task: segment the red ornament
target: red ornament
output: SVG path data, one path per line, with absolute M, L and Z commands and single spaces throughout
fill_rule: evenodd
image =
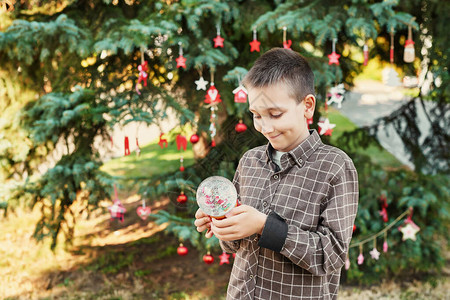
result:
M 220 265 L 222 265 L 226 263 L 227 264 L 231 263 L 229 261 L 229 259 L 230 255 L 224 252 L 219 256 L 220 260 Z
M 388 219 L 387 206 L 388 208 L 387 199 L 386 197 L 383 193 L 380 197 L 381 207 L 381 211 L 379 211 L 380 216 L 382 216 L 383 220 L 385 223 L 388 222 L 389 219 Z
M 334 64 L 339 65 L 339 59 L 341 55 L 336 53 L 337 52 L 332 52 L 329 56 L 328 54 L 329 61 L 329 65 L 330 65 Z
M 179 246 L 177 249 L 177 254 L 181 256 L 184 256 L 188 254 L 188 249 L 189 248 L 185 247 L 181 242 Z
M 186 68 L 186 58 L 184 58 L 181 54 L 176 60 L 177 64 L 177 68 Z
M 248 92 L 242 85 L 240 85 L 234 90 L 233 91 L 234 97 L 234 101 L 237 103 L 245 103 L 247 102 L 247 98 Z
M 216 143 L 214 139 L 211 141 L 211 147 L 215 147 L 216 145 Z
M 368 45 L 366 44 L 364 44 L 363 49 L 364 61 L 363 65 L 366 66 L 368 65 L 369 53 L 368 49 Z
M 176 136 L 177 151 L 178 149 L 179 151 L 182 147 L 184 151 L 185 149 L 186 151 L 187 145 L 187 141 L 185 136 L 179 134 L 179 135 Z
M 292 41 L 290 40 L 286 40 L 288 41 L 284 41 L 283 44 L 283 48 L 287 49 L 291 49 Z
M 211 85 L 206 94 L 204 102 L 208 104 L 213 103 L 217 103 L 222 102 L 220 95 L 218 91 L 215 87 L 214 85 Z
M 143 85 L 146 86 L 147 86 L 147 81 L 148 75 L 147 73 L 148 69 L 148 65 L 147 61 L 144 61 L 143 63 L 138 66 L 138 67 L 139 72 L 138 83 L 141 83 L 143 80 Z
M 353 231 L 351 232 L 355 232 L 356 230 L 356 225 L 354 223 L 353 227 Z
M 160 146 L 162 150 L 164 146 L 165 147 L 167 148 L 168 147 L 168 143 L 167 139 L 163 138 L 164 133 L 161 133 L 160 136 L 160 138 L 158 143 Z
M 190 138 L 190 142 L 193 144 L 196 144 L 199 140 L 199 136 L 197 134 L 193 134 Z
M 214 42 L 214 46 L 215 48 L 219 47 L 223 48 L 224 46 L 223 41 L 224 43 L 224 40 L 220 35 L 219 33 L 213 40 Z
M 208 252 L 207 254 L 203 256 L 203 261 L 207 264 L 212 264 L 214 261 L 214 257 Z
M 138 215 L 142 220 L 146 220 L 149 215 L 151 214 L 151 210 L 150 207 L 144 206 L 139 206 L 136 211 Z
M 245 132 L 247 129 L 247 127 L 242 121 L 241 119 L 238 124 L 235 127 L 236 132 L 241 133 L 241 132 Z
M 126 136 L 125 135 L 124 142 L 124 154 L 125 156 L 130 155 L 131 152 L 130 151 L 129 142 L 129 138 Z
M 254 39 L 253 41 L 249 43 L 251 47 L 250 51 L 253 52 L 255 51 L 260 52 L 260 44 L 261 44 L 258 40 Z
M 183 191 L 182 191 L 180 195 L 177 198 L 177 202 L 181 204 L 186 203 L 188 199 L 186 195 L 185 195 Z
M 182 172 L 186 169 L 185 168 L 184 166 L 180 166 L 179 170 Z
M 183 167 L 183 162 L 184 160 L 182 155 L 180 158 L 180 167 L 179 169 L 182 173 L 185 169 L 184 165 Z

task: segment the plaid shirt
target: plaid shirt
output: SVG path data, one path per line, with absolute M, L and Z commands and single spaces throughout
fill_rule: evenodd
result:
M 230 278 L 227 295 L 227 299 L 336 299 L 339 285 L 340 272 L 345 260 L 352 234 L 353 223 L 357 212 L 358 192 L 357 172 L 350 158 L 342 151 L 334 147 L 323 144 L 317 132 L 313 130 L 309 137 L 294 149 L 281 157 L 281 169 L 273 162 L 271 154 L 273 149 L 270 145 L 257 147 L 245 153 L 241 159 L 235 174 L 234 181 L 242 204 L 249 205 L 268 215 L 266 223 L 261 235 L 253 235 L 238 241 L 226 242 L 220 241 L 224 252 L 237 252 Z

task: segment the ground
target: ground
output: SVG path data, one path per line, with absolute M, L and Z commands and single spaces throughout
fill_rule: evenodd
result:
M 199 252 L 186 242 L 189 252 L 185 257 L 177 255 L 178 242 L 175 237 L 163 234 L 164 225 L 157 226 L 151 220 L 141 221 L 134 212 L 141 203 L 137 196 L 129 196 L 122 194 L 122 201 L 129 212 L 126 216 L 123 224 L 110 220 L 105 207 L 97 211 L 89 218 L 82 214 L 78 216 L 76 235 L 73 245 L 64 249 L 60 247 L 54 252 L 49 251 L 49 242 L 39 243 L 31 238 L 39 213 L 38 209 L 27 213 L 20 209 L 10 213 L 8 217 L 0 219 L 2 230 L 0 234 L 0 273 L 2 277 L 0 288 L 0 298 L 5 299 L 224 299 L 227 283 L 232 266 L 227 264 L 219 265 L 218 253 L 213 253 L 216 260 L 212 265 L 206 265 L 202 260 L 203 253 Z M 447 268 L 442 277 L 432 276 L 425 280 L 414 279 L 408 282 L 385 281 L 380 278 L 380 285 L 371 287 L 341 286 L 340 299 L 450 299 L 450 276 Z M 154 212 L 169 205 L 169 200 L 164 199 L 151 206 Z

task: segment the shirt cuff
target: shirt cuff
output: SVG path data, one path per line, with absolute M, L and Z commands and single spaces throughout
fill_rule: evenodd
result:
M 276 252 L 280 252 L 284 246 L 288 231 L 288 226 L 284 219 L 275 212 L 271 211 L 268 216 L 260 238 L 258 244 L 260 246 L 272 250 Z

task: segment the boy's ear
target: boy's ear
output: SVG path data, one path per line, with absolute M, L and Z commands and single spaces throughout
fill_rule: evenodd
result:
M 305 109 L 305 118 L 309 119 L 313 117 L 315 109 L 316 100 L 314 95 L 310 94 L 308 94 L 303 101 L 304 101 Z

